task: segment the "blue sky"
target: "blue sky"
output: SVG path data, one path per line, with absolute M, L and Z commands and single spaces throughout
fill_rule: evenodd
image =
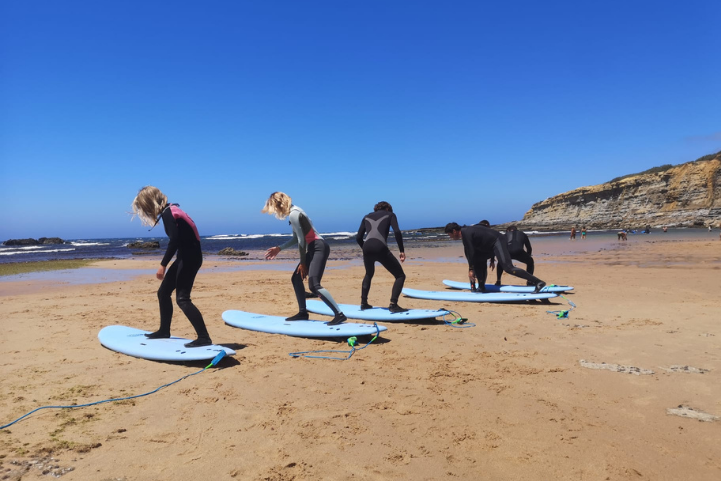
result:
M 719 1 L 432 1 L 108 1 L 41 0 L 0 2 L 0 238 L 59 236 L 66 238 L 132 237 L 149 233 L 126 213 L 140 186 L 157 185 L 194 218 L 202 234 L 288 232 L 288 225 L 259 212 L 270 192 L 283 190 L 309 213 L 320 232 L 354 230 L 378 200 L 391 202 L 403 229 L 487 220 L 495 223 L 520 219 L 532 204 L 556 194 L 664 164 L 682 163 L 721 150 Z

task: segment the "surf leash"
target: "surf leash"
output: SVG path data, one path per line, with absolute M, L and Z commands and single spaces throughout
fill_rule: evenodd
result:
M 108 399 L 90 403 L 77 405 L 43 406 L 35 409 L 7 424 L 0 426 L 0 429 L 4 429 L 9 427 L 34 413 L 43 409 L 67 409 L 80 408 L 112 402 L 122 401 L 147 396 L 179 382 L 189 377 L 205 371 L 211 367 L 215 366 L 225 355 L 225 351 L 220 351 L 216 357 L 211 361 L 209 365 L 199 371 L 188 374 L 172 382 L 163 385 L 149 392 L 141 394 L 125 397 Z
M 358 343 L 357 336 L 353 336 L 347 339 L 346 342 L 351 349 L 349 351 L 345 350 L 327 350 L 305 351 L 288 353 L 290 356 L 296 358 L 312 358 L 319 359 L 344 360 L 350 359 L 355 352 L 366 348 L 374 341 L 378 338 L 380 332 L 377 323 L 373 322 L 376 329 L 376 333 L 372 339 L 362 347 L 357 347 Z M 325 353 L 348 354 L 346 358 L 340 357 L 315 355 L 315 354 Z
M 567 301 L 571 309 L 564 310 L 552 311 L 545 311 L 548 313 L 556 315 L 557 319 L 565 319 L 569 318 L 570 312 L 577 307 L 574 303 L 564 296 L 563 294 L 559 293 L 558 295 Z M 552 285 L 548 287 L 555 287 Z
M 444 308 L 440 308 L 448 312 L 443 315 L 443 320 L 446 325 L 456 328 L 469 328 L 477 326 L 475 323 L 468 323 L 468 319 L 461 316 L 458 312 L 450 310 Z M 451 319 L 446 319 L 450 316 Z

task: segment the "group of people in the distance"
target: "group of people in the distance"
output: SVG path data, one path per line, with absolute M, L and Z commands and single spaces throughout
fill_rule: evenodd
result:
M 161 220 L 170 241 L 155 276 L 162 281 L 157 294 L 160 308 L 160 328 L 156 331 L 145 335 L 150 339 L 169 338 L 173 311 L 172 292 L 176 291 L 176 302 L 196 331 L 197 339 L 184 345 L 189 348 L 211 345 L 212 343 L 201 313 L 193 303 L 190 296 L 195 278 L 202 264 L 202 254 L 198 230 L 192 219 L 176 204 L 168 203 L 167 197 L 157 187 L 147 186 L 139 191 L 132 204 L 132 212 L 138 216 L 143 224 L 155 227 Z M 332 296 L 320 283 L 331 250 L 303 209 L 293 204 L 291 198 L 283 192 L 273 192 L 260 212 L 271 214 L 282 220 L 288 219 L 292 230 L 292 238 L 284 244 L 267 249 L 265 259 L 274 259 L 282 250 L 298 245 L 299 262 L 291 278 L 299 309 L 298 313 L 285 319 L 289 321 L 308 320 L 309 316 L 306 306 L 306 293 L 303 282 L 307 277 L 311 293 L 320 298 L 335 314 L 329 325 L 336 325 L 348 320 Z M 486 220 L 477 225 L 464 226 L 449 222 L 444 231 L 454 240 L 462 240 L 469 267 L 469 281 L 474 292 L 485 292 L 488 260 L 492 268 L 498 263 L 496 284 L 500 286 L 502 270 L 525 280 L 538 292 L 545 286 L 544 282 L 533 276 L 534 267 L 530 242 L 525 234 L 510 226 L 505 235 L 492 229 Z M 406 278 L 401 265 L 405 260 L 403 241 L 397 218 L 388 202 L 379 202 L 374 206 L 374 211 L 364 216 L 355 239 L 361 247 L 366 272 L 361 287 L 361 310 L 373 308 L 367 301 L 377 261 L 395 277 L 388 310 L 394 313 L 407 311 L 397 304 Z M 400 253 L 400 263 L 388 248 L 387 238 L 392 227 Z M 527 271 L 513 266 L 512 258 L 527 264 Z M 175 262 L 168 268 L 169 261 L 177 254 Z

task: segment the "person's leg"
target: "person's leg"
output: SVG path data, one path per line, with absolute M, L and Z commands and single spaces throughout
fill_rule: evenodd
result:
M 531 255 L 530 255 L 524 250 L 519 251 L 510 252 L 512 260 L 517 260 L 522 263 L 526 264 L 526 269 L 525 269 L 527 273 L 533 275 L 535 267 L 534 261 Z M 530 282 L 532 281 L 527 281 L 527 285 L 535 285 Z
M 196 275 L 202 264 L 202 258 L 200 259 L 193 259 L 189 262 L 183 259 L 179 263 L 177 275 L 176 302 L 188 319 L 195 330 L 197 335 L 196 341 L 186 344 L 186 347 L 198 347 L 212 344 L 211 340 L 201 313 L 191 300 L 191 293 Z
M 386 246 L 384 254 L 378 261 L 395 277 L 395 281 L 392 290 L 389 309 L 392 312 L 404 312 L 408 310 L 398 306 L 398 300 L 402 290 L 406 277 L 400 263 L 390 250 Z
M 473 266 L 474 272 L 478 285 L 477 292 L 486 292 L 485 285 L 487 277 L 487 258 L 483 256 L 477 256 L 473 258 Z
M 496 282 L 496 286 L 498 286 L 502 285 L 501 282 L 503 271 L 503 269 L 499 267 L 497 267 L 496 270 L 497 278 Z
M 504 243 L 497 241 L 494 245 L 494 252 L 498 261 L 498 268 L 502 268 L 506 272 L 517 277 L 527 280 L 536 286 L 536 293 L 542 288 L 545 287 L 545 283 L 522 269 L 515 267 L 512 263 L 511 257 Z
M 311 292 L 317 294 L 322 301 L 334 312 L 334 318 L 328 323 L 331 325 L 339 324 L 346 320 L 346 316 L 341 312 L 337 304 L 331 295 L 326 289 L 322 287 L 321 282 L 328 257 L 330 253 L 330 249 L 327 243 L 322 240 L 317 240 L 309 244 L 309 252 L 314 250 L 314 253 L 309 261 L 308 275 L 309 281 L 309 285 Z
M 306 307 L 306 294 L 303 280 L 301 276 L 298 272 L 299 263 L 296 267 L 292 276 L 291 281 L 299 308 L 299 312 L 296 314 L 285 319 L 290 321 L 297 320 L 307 320 L 309 317 Z M 306 256 L 306 262 L 309 262 L 310 258 L 313 255 L 309 252 Z
M 363 260 L 365 268 L 365 275 L 362 282 L 361 303 L 361 310 L 369 309 L 373 307 L 368 302 L 368 296 L 375 271 L 375 263 L 377 259 L 374 250 L 365 243 L 363 250 Z
M 163 338 L 169 338 L 173 312 L 172 293 L 176 287 L 176 281 L 179 260 L 176 260 L 166 271 L 165 275 L 157 292 L 160 312 L 160 328 L 156 331 L 145 335 L 150 339 Z

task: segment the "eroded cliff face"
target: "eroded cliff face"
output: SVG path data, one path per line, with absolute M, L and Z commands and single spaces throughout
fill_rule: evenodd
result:
M 721 221 L 721 152 L 710 160 L 701 160 L 679 165 L 658 173 L 640 174 L 595 186 L 579 188 L 550 198 L 533 205 L 518 224 L 525 229 L 569 229 L 573 226 L 585 226 L 589 228 L 602 228 L 637 227 L 649 224 L 654 227 L 667 226 L 718 226 Z

